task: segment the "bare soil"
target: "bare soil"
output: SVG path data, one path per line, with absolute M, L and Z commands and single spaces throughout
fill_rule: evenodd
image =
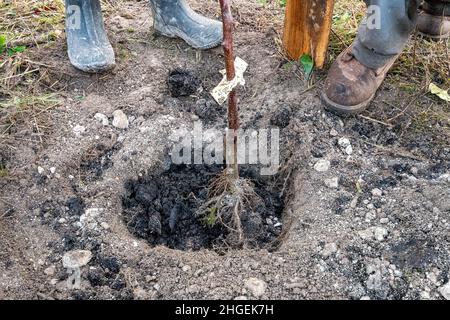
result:
M 34 50 L 32 59 L 47 64 L 48 83 L 59 91 L 63 103 L 49 113 L 47 136 L 41 143 L 33 131 L 19 126 L 10 140 L 1 140 L 0 164 L 9 174 L 0 178 L 0 299 L 228 299 L 242 298 L 283 299 L 444 299 L 443 286 L 449 282 L 450 254 L 450 183 L 449 104 L 429 95 L 417 95 L 399 88 L 392 77 L 388 78 L 371 106 L 362 116 L 342 118 L 324 110 L 319 95 L 325 72 L 315 71 L 313 86 L 308 86 L 298 64 L 287 61 L 280 52 L 279 43 L 282 26 L 282 9 L 265 9 L 252 1 L 235 0 L 234 14 L 238 23 L 235 38 L 236 54 L 249 63 L 245 87 L 238 90 L 242 127 L 255 129 L 276 126 L 281 128 L 282 166 L 278 177 L 264 179 L 246 170 L 264 204 L 258 213 L 263 236 L 252 247 L 225 249 L 217 245 L 225 231 L 217 228 L 208 229 L 192 216 L 198 203 L 188 196 L 192 193 L 201 203 L 205 198 L 205 188 L 215 168 L 172 167 L 166 163 L 173 142 L 168 138 L 173 131 L 182 128 L 190 130 L 199 117 L 208 128 L 224 128 L 226 111 L 212 100 L 208 92 L 220 82 L 223 59 L 221 47 L 202 52 L 193 49 L 180 40 L 154 35 L 150 11 L 145 2 L 126 2 L 126 9 L 134 15 L 113 14 L 106 19 L 107 30 L 117 54 L 117 68 L 108 74 L 88 75 L 75 70 L 68 62 L 64 40 Z M 61 261 L 63 254 L 74 249 L 90 250 L 94 257 L 81 271 L 81 289 L 70 289 L 67 284 L 68 274 Z M 121 109 L 129 117 L 129 129 L 122 130 L 94 119 L 96 113 L 106 114 L 111 123 L 113 111 Z M 173 70 L 188 70 L 197 90 L 182 91 Z M 194 1 L 192 7 L 209 16 L 218 17 L 219 9 L 215 1 Z M 325 173 L 314 170 L 316 162 L 328 160 L 331 166 Z M 251 285 L 250 277 L 266 283 L 265 291 L 260 292 Z M 344 136 L 352 145 L 351 155 L 338 144 Z M 329 183 L 334 177 L 340 181 L 336 187 Z M 275 217 L 283 226 L 274 228 Z

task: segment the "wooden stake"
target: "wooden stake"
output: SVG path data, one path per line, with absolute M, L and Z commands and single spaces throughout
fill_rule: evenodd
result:
M 332 22 L 332 16 L 334 5 L 334 0 L 288 0 L 286 6 L 286 11 L 283 40 L 283 44 L 288 55 L 292 60 L 297 60 L 304 54 L 309 54 L 314 59 L 315 67 L 321 69 L 325 63 Z

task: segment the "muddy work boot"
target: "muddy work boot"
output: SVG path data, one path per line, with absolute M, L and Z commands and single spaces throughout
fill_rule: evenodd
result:
M 86 72 L 101 72 L 111 69 L 115 64 L 114 52 L 105 32 L 100 4 L 100 0 L 66 0 L 66 30 L 68 50 L 68 55 L 71 62 L 76 68 Z
M 437 0 L 425 2 L 422 8 L 423 10 L 419 15 L 417 23 L 417 28 L 420 33 L 425 37 L 437 40 L 444 39 L 448 39 L 450 36 L 450 2 L 438 1 Z
M 392 57 L 384 66 L 374 69 L 368 67 L 358 61 L 353 54 L 353 47 L 351 46 L 342 52 L 334 62 L 329 71 L 322 94 L 322 99 L 326 108 L 340 114 L 356 114 L 362 112 L 369 104 L 375 96 L 376 92 L 382 83 L 387 73 L 399 55 Z
M 368 6 L 367 18 L 360 24 L 357 36 L 353 44 L 340 55 L 330 68 L 322 96 L 325 106 L 330 110 L 345 114 L 352 114 L 361 112 L 367 107 L 375 95 L 387 73 L 403 50 L 409 38 L 410 34 L 416 27 L 418 9 L 420 0 L 364 0 Z
M 156 31 L 167 37 L 178 37 L 182 39 L 191 46 L 197 49 L 207 49 L 215 47 L 221 43 L 223 38 L 222 29 L 222 23 L 205 17 L 194 12 L 184 0 L 150 0 L 150 4 L 152 9 L 154 21 L 154 27 Z

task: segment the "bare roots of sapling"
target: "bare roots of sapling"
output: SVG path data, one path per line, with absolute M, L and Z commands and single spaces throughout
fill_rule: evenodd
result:
M 227 245 L 234 247 L 242 247 L 246 245 L 248 240 L 246 233 L 241 220 L 244 214 L 251 215 L 257 203 L 262 200 L 254 191 L 254 186 L 249 180 L 241 178 L 236 179 L 233 175 L 228 174 L 226 169 L 222 174 L 213 179 L 208 190 L 208 201 L 199 208 L 197 214 L 206 226 L 212 227 L 217 224 L 224 226 L 228 230 L 228 234 L 226 238 Z

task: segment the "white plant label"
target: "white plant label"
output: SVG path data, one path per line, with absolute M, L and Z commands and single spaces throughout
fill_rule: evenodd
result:
M 226 70 L 221 70 L 220 73 L 224 75 L 222 80 L 211 92 L 212 96 L 219 105 L 222 105 L 227 99 L 230 92 L 239 85 L 244 86 L 245 84 L 244 74 L 249 64 L 242 59 L 236 56 L 235 63 L 235 75 L 234 80 L 228 81 L 226 75 Z

